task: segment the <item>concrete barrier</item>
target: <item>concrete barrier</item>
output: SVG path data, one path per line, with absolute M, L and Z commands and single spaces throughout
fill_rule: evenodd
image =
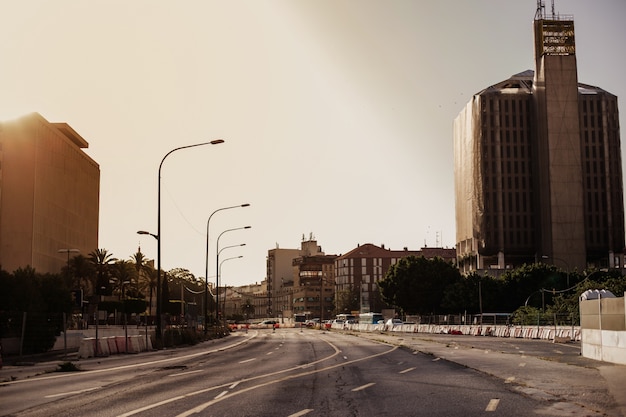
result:
M 476 325 L 445 325 L 423 324 L 398 325 L 393 327 L 380 324 L 344 324 L 340 325 L 333 325 L 332 328 L 364 332 L 373 332 L 390 331 L 396 333 L 460 334 L 478 336 L 488 336 L 506 338 L 517 338 L 534 339 L 553 340 L 558 337 L 565 338 L 572 341 L 581 341 L 581 336 L 580 327 L 574 326 L 536 326 Z

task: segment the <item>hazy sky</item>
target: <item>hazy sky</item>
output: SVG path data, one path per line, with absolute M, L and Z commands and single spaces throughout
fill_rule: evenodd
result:
M 360 244 L 371 243 L 393 249 L 455 245 L 452 122 L 474 93 L 533 66 L 532 22 L 536 7 L 536 0 L 343 1 L 307 0 L 226 1 L 0 0 L 3 18 L 0 27 L 0 121 L 37 111 L 50 122 L 67 122 L 91 144 L 86 152 L 100 164 L 101 175 L 99 247 L 127 260 L 139 247 L 150 258 L 156 258 L 156 240 L 135 234 L 137 230 L 157 231 L 157 183 L 159 162 L 173 148 L 223 138 L 226 143 L 178 151 L 167 158 L 162 171 L 162 268 L 183 267 L 200 277 L 205 275 L 206 223 L 211 212 L 222 207 L 250 203 L 251 207 L 220 211 L 210 221 L 209 277 L 215 277 L 215 239 L 224 230 L 251 225 L 252 229 L 226 232 L 220 240 L 220 247 L 247 244 L 222 251 L 221 259 L 243 255 L 222 265 L 222 282 L 230 286 L 263 281 L 268 249 L 295 248 L 312 233 L 327 254 L 343 254 Z M 625 128 L 626 0 L 556 0 L 556 12 L 574 15 L 579 81 L 600 87 L 620 97 L 622 132 Z

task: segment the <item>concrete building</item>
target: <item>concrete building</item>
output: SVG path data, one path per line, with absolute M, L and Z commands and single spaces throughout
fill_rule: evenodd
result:
M 573 17 L 569 16 L 546 16 L 541 5 L 534 19 L 535 55 L 535 70 L 519 73 L 476 94 L 454 121 L 456 223 L 458 265 L 462 273 L 477 270 L 502 270 L 537 261 L 546 261 L 568 270 L 602 267 L 622 268 L 624 263 L 624 217 L 621 157 L 617 97 L 600 88 L 578 83 Z
M 423 256 L 429 259 L 438 257 L 454 263 L 456 259 L 456 250 L 444 248 L 430 248 L 426 247 L 419 250 L 409 251 L 406 247 L 402 250 L 391 250 L 371 244 L 363 244 L 345 254 L 338 256 L 335 260 L 334 270 L 337 295 L 337 306 L 341 313 L 347 313 L 356 312 L 355 307 L 360 313 L 371 312 L 380 313 L 386 306 L 380 298 L 377 282 L 385 277 L 389 268 L 397 263 L 399 259 L 410 256 Z M 356 306 L 349 298 L 358 300 Z
M 295 313 L 307 312 L 312 317 L 320 317 L 320 293 L 325 310 L 333 305 L 334 287 L 333 261 L 336 255 L 325 255 L 312 234 L 307 238 L 303 235 L 300 249 L 283 249 L 277 248 L 268 251 L 266 287 L 267 306 L 266 311 L 267 317 L 279 317 L 292 318 Z
M 74 256 L 78 251 L 85 256 L 98 247 L 99 192 L 100 176 L 99 165 L 82 150 L 88 147 L 88 142 L 66 123 L 50 123 L 39 114 L 33 113 L 11 121 L 1 122 L 0 127 L 0 268 L 12 272 L 21 267 L 31 266 L 40 273 L 59 273 L 66 264 L 69 256 Z

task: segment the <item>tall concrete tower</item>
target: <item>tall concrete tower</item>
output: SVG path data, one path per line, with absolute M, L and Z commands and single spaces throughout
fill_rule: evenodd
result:
M 553 15 L 547 18 L 540 0 L 534 22 L 535 56 L 535 75 L 533 85 L 535 105 L 537 117 L 536 125 L 537 143 L 537 171 L 536 184 L 540 203 L 539 210 L 541 226 L 541 254 L 549 258 L 562 260 L 571 268 L 585 269 L 586 263 L 585 226 L 581 148 L 577 70 L 574 30 L 574 22 L 572 17 Z

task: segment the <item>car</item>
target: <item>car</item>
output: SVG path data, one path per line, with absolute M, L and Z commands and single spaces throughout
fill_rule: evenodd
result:
M 386 323 L 387 326 L 393 326 L 402 325 L 403 323 L 403 321 L 399 319 L 388 319 Z
M 320 322 L 320 319 L 318 318 L 314 318 L 305 321 L 305 326 L 308 327 L 313 327 L 317 326 Z

